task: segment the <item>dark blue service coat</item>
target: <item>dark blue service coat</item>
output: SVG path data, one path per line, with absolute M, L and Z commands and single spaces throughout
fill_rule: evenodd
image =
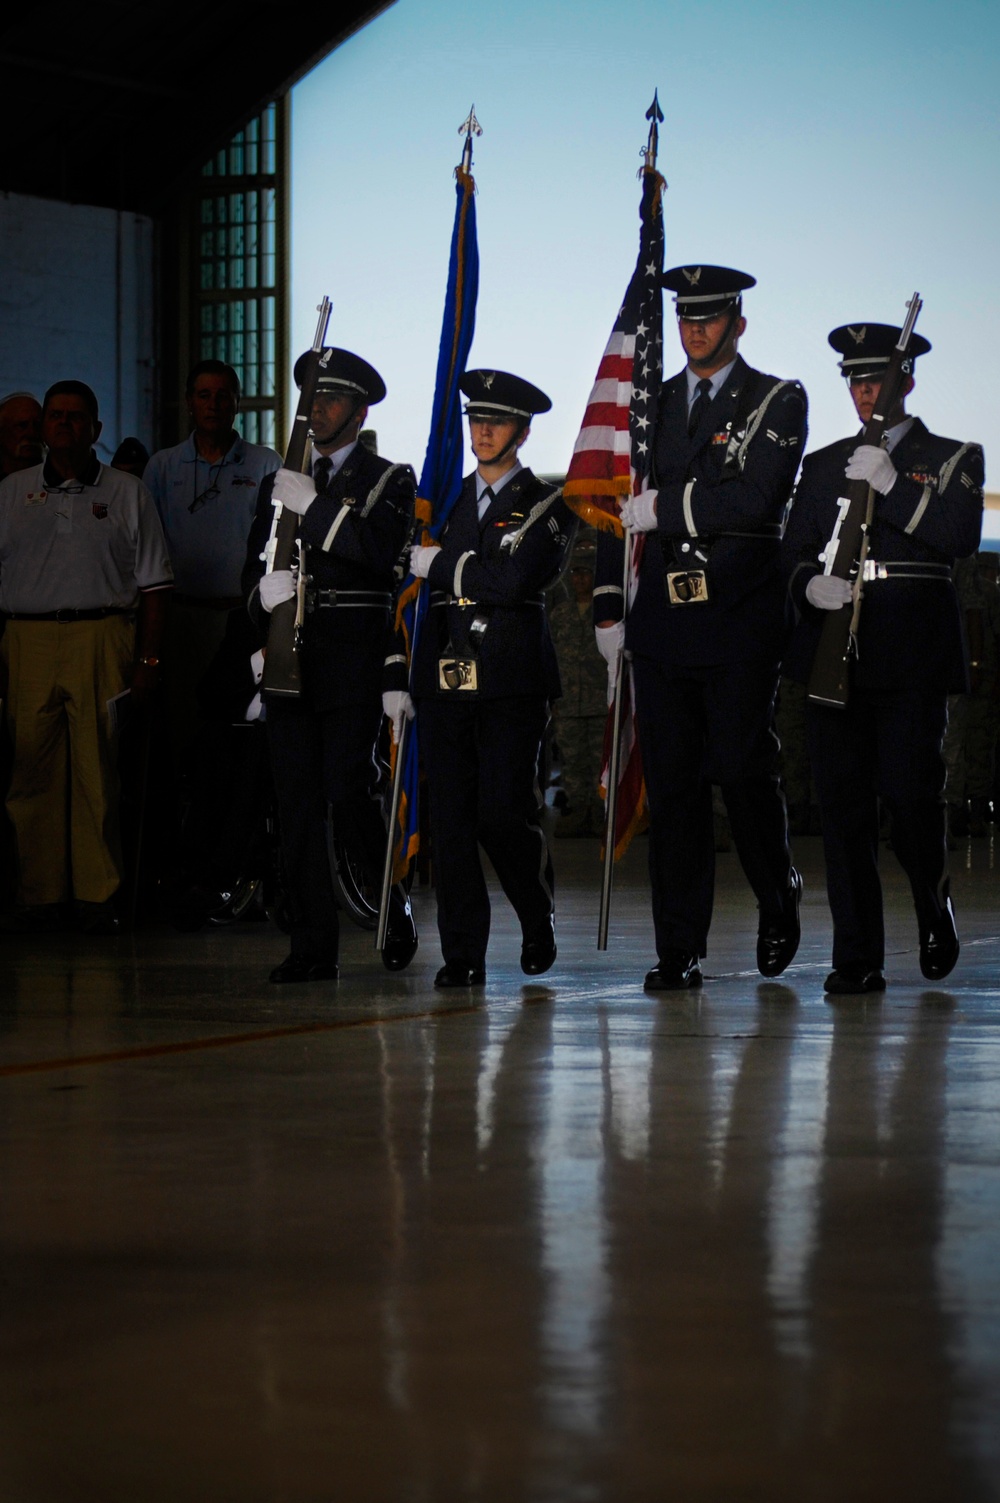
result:
M 695 433 L 688 437 L 686 371 L 678 373 L 661 387 L 655 443 L 658 527 L 645 536 L 637 596 L 629 614 L 625 646 L 633 652 L 673 666 L 709 666 L 780 655 L 785 617 L 779 562 L 779 529 L 805 443 L 808 399 L 800 383 L 761 374 L 739 357 L 729 377 L 707 409 Z M 622 543 L 607 533 L 599 534 L 594 620 L 621 619 Z M 705 568 L 710 592 L 708 602 L 675 608 L 667 604 L 665 570 Z
M 337 591 L 337 604 L 308 612 L 302 635 L 301 658 L 303 697 L 315 711 L 327 711 L 367 701 L 379 705 L 396 589 L 394 570 L 410 533 L 415 495 L 415 477 L 409 465 L 394 465 L 358 444 L 325 490 L 319 493 L 300 524 L 300 535 L 308 546 L 307 565 L 311 591 Z M 267 477 L 260 488 L 243 577 L 243 587 L 251 615 L 266 637 L 267 615 L 260 606 L 258 586 L 264 567 L 261 557 L 268 539 L 273 512 L 271 498 L 273 477 Z
M 467 654 L 470 623 L 482 611 L 489 619 L 478 653 L 479 699 L 495 699 L 535 695 L 550 700 L 560 695 L 559 675 L 545 611 L 543 590 L 559 575 L 576 522 L 556 488 L 539 480 L 525 467 L 503 486 L 481 520 L 478 515 L 474 475 L 468 477 L 441 539 L 442 550 L 431 567 L 426 587 L 431 590 L 428 614 L 417 644 L 412 693 L 418 698 L 437 694 L 438 661 L 450 643 L 457 655 Z
M 975 551 L 979 544 L 983 501 L 984 461 L 981 446 L 934 435 L 917 418 L 890 456 L 900 475 L 887 496 L 876 496 L 868 557 L 871 562 L 951 565 Z M 852 682 L 856 688 L 887 692 L 918 686 L 937 693 L 963 692 L 967 685 L 961 618 L 955 588 L 949 579 L 914 579 L 889 575 L 886 579 L 873 578 L 865 584 L 858 629 L 858 655 Z M 824 569 L 818 557 L 833 534 L 838 514 L 838 499 L 846 494 L 845 465 L 861 438 L 855 434 L 807 456 L 787 523 L 782 552 L 784 570 L 799 618 L 783 670 L 790 677 L 807 683 L 826 614 L 806 601 L 808 581 Z

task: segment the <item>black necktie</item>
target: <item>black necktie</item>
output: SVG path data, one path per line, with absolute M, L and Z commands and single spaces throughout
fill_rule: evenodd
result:
M 688 436 L 693 436 L 697 429 L 706 409 L 710 404 L 711 380 L 703 377 L 697 384 L 696 389 L 696 395 L 690 410 L 688 424 Z
M 313 478 L 318 493 L 326 490 L 330 482 L 332 466 L 330 457 L 322 456 L 315 463 L 313 467 Z
M 477 509 L 480 519 L 484 518 L 490 506 L 495 499 L 495 494 L 489 485 L 484 487 L 480 496 Z

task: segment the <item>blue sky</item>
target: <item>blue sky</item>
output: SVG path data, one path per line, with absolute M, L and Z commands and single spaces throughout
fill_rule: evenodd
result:
M 1000 330 L 999 7 L 994 0 L 821 5 L 782 0 L 753 4 L 714 0 L 683 6 L 638 0 L 513 0 L 471 11 L 437 0 L 399 0 L 298 84 L 293 97 L 293 344 L 310 343 L 318 298 L 327 291 L 335 303 L 330 341 L 356 349 L 381 369 L 390 395 L 373 415 L 383 453 L 421 465 L 426 441 L 454 201 L 451 172 L 460 155 L 459 125 L 473 100 L 485 133 L 475 148 L 481 275 L 473 364 L 517 370 L 550 392 L 555 410 L 536 423 L 524 458 L 538 471 L 565 470 L 603 346 L 636 257 L 640 158 L 654 86 L 664 111 L 659 165 L 670 185 L 665 202 L 667 264 L 701 260 L 739 266 L 759 278 L 744 304 L 748 322 L 741 353 L 761 369 L 803 380 L 810 395 L 812 447 L 852 430 L 852 410 L 825 336 L 835 324 L 866 320 L 898 322 L 915 287 L 926 301 L 918 326 L 935 348 L 920 364 L 912 407 L 938 432 L 985 443 L 989 488 L 1000 489 L 1000 403 L 995 382 Z M 665 363 L 668 373 L 683 364 L 668 315 Z

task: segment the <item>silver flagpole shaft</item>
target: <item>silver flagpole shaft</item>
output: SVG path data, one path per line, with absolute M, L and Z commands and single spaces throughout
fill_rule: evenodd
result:
M 612 720 L 612 741 L 609 759 L 604 863 L 603 867 L 597 947 L 601 952 L 607 950 L 617 834 L 617 815 L 622 707 L 622 694 L 625 666 L 624 649 L 618 653 L 615 699 Z M 628 620 L 628 590 L 631 571 L 632 535 L 630 529 L 625 529 L 623 588 L 623 622 Z
M 375 941 L 375 952 L 381 952 L 385 945 L 388 923 L 389 902 L 392 885 L 395 842 L 402 791 L 406 750 L 410 722 L 404 713 L 397 750 L 389 817 L 388 837 L 382 877 L 378 923 Z

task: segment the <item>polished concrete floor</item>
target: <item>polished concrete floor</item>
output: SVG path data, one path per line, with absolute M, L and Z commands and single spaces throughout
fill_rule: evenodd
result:
M 891 958 L 886 997 L 823 1000 L 830 941 L 818 841 L 799 843 L 807 884 L 802 951 L 779 985 L 753 971 L 754 909 L 733 857 L 720 857 L 719 896 L 704 993 L 651 999 L 640 988 L 652 954 L 640 841 L 619 880 L 609 952 L 595 951 L 597 868 L 593 842 L 558 842 L 560 959 L 542 984 L 524 984 L 511 917 L 498 901 L 487 988 L 475 997 L 434 994 L 433 898 L 417 896 L 425 941 L 409 972 L 387 976 L 360 930 L 348 933 L 341 984 L 277 990 L 264 977 L 285 946 L 278 933 L 249 926 L 185 936 L 160 928 L 112 941 L 0 939 L 0 1503 L 269 1503 L 704 1500 L 930 1503 L 1000 1498 L 1000 884 L 990 843 L 974 842 L 954 858 L 964 955 L 949 982 L 932 988 L 918 975 L 915 928 L 898 868 L 885 856 Z

